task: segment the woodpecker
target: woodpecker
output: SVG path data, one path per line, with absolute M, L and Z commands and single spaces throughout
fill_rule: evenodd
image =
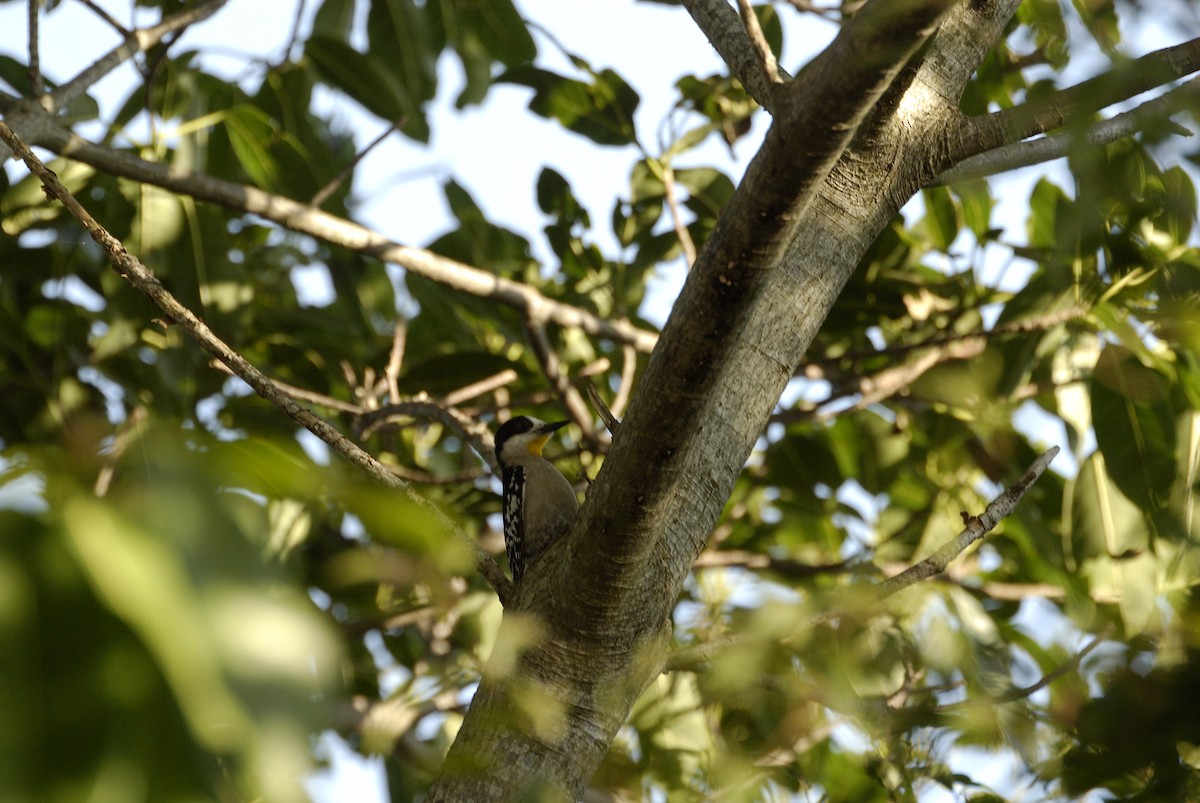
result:
M 554 541 L 568 530 L 576 515 L 579 505 L 571 483 L 548 461 L 542 457 L 542 450 L 554 432 L 570 422 L 547 423 L 531 416 L 517 416 L 504 423 L 495 435 L 496 456 L 502 471 L 504 539 L 514 584 L 520 581 L 525 568 Z

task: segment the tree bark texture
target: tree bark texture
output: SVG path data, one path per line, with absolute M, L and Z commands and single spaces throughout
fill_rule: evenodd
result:
M 774 90 L 774 125 L 690 274 L 634 395 L 628 414 L 569 537 L 530 570 L 507 614 L 499 645 L 429 799 L 435 801 L 558 799 L 577 799 L 641 691 L 661 668 L 675 600 L 771 411 L 847 280 L 878 233 L 914 193 L 950 165 L 961 118 L 957 103 L 963 87 L 1018 5 L 1018 0 L 951 2 L 944 0 L 877 0 L 864 8 L 797 79 Z

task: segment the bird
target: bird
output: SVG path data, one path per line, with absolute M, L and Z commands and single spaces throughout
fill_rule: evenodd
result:
M 573 522 L 579 506 L 575 492 L 567 478 L 542 456 L 542 450 L 555 432 L 570 422 L 565 421 L 548 423 L 531 416 L 515 416 L 498 428 L 495 438 L 495 454 L 502 473 L 503 497 L 503 525 L 505 545 L 514 584 L 520 582 L 526 568 L 551 544 L 565 533 Z

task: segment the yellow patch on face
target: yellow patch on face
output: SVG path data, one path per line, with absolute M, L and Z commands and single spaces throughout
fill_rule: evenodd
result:
M 552 436 L 550 432 L 529 442 L 528 450 L 531 455 L 538 457 L 542 456 L 542 451 Z

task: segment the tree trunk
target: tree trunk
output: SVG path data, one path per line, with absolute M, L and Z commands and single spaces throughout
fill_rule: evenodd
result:
M 772 98 L 774 125 L 700 256 L 668 321 L 609 454 L 569 538 L 533 567 L 507 611 L 498 646 L 429 800 L 476 801 L 578 798 L 639 694 L 662 667 L 675 600 L 771 411 L 848 278 L 878 233 L 918 189 L 971 149 L 958 141 L 958 98 L 968 78 L 1014 12 L 1019 0 L 972 2 L 876 0 L 847 24 L 833 44 L 794 82 L 776 85 Z

